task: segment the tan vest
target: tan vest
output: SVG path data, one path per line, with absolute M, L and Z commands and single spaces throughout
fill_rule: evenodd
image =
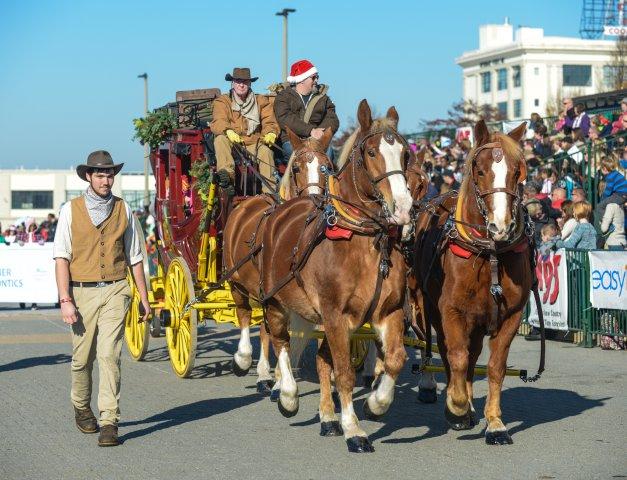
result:
M 127 260 L 125 255 L 124 236 L 128 223 L 124 201 L 118 197 L 114 197 L 114 204 L 111 214 L 102 224 L 97 227 L 93 225 L 85 204 L 84 195 L 71 200 L 71 219 L 72 257 L 70 264 L 71 281 L 86 282 L 115 281 L 125 278 L 126 274 Z

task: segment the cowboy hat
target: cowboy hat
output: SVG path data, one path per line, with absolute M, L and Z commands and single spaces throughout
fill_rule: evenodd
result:
M 99 150 L 89 154 L 86 164 L 78 165 L 76 169 L 78 176 L 85 181 L 87 181 L 86 174 L 88 169 L 113 169 L 115 176 L 121 170 L 124 164 L 114 164 L 112 157 L 107 151 Z
M 227 73 L 225 76 L 225 81 L 242 80 L 248 80 L 251 82 L 257 81 L 258 77 L 252 77 L 251 79 L 250 73 L 250 69 L 246 67 L 235 67 L 232 74 Z

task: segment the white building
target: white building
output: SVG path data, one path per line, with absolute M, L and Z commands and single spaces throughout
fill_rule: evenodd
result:
M 78 177 L 75 170 L 37 170 L 18 169 L 14 170 L 0 170 L 0 221 L 3 231 L 18 218 L 33 217 L 38 222 L 46 218 L 49 213 L 58 213 L 62 204 L 83 193 L 88 185 Z M 144 178 L 143 173 L 135 173 L 121 172 L 116 178 L 113 188 L 113 193 L 125 199 L 134 208 L 141 208 L 143 204 L 144 188 Z M 149 186 L 152 199 L 155 193 L 155 178 L 151 175 L 149 179 Z
M 480 105 L 488 104 L 498 108 L 509 119 L 529 118 L 532 112 L 545 116 L 548 103 L 555 105 L 558 99 L 597 93 L 609 87 L 611 72 L 611 53 L 615 47 L 615 42 L 608 40 L 587 40 L 576 38 L 544 36 L 543 28 L 520 27 L 515 31 L 507 21 L 502 25 L 482 25 L 479 30 L 479 49 L 463 53 L 455 62 L 463 68 L 463 100 L 471 100 Z

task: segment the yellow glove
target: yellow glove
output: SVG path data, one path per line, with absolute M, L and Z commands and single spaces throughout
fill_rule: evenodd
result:
M 228 129 L 225 133 L 228 138 L 231 142 L 232 143 L 242 143 L 242 140 L 239 134 L 238 134 L 234 131 L 232 129 Z
M 265 135 L 264 134 L 263 141 L 269 146 L 270 146 L 275 143 L 277 135 L 275 133 L 271 132 L 270 132 Z

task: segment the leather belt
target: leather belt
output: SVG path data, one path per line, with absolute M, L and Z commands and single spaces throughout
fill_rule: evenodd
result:
M 110 281 L 90 282 L 80 282 L 72 281 L 70 282 L 71 286 L 76 287 L 104 287 L 127 279 L 125 278 L 122 279 Z

